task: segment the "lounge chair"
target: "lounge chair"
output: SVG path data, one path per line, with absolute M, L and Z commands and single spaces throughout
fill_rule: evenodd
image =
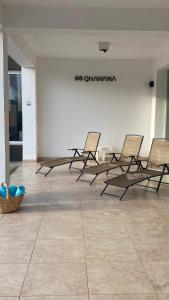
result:
M 46 176 L 51 172 L 53 168 L 66 164 L 69 164 L 69 169 L 72 168 L 72 164 L 75 162 L 81 161 L 84 163 L 84 167 L 86 166 L 88 161 L 91 160 L 93 160 L 98 164 L 96 157 L 97 149 L 101 135 L 101 133 L 97 132 L 88 132 L 86 140 L 84 147 L 84 149 L 77 148 L 67 149 L 74 152 L 73 156 L 69 157 L 64 157 L 51 160 L 44 162 L 43 161 L 40 165 L 40 167 L 36 172 L 36 174 L 42 174 Z M 42 168 L 46 168 L 49 170 L 45 173 L 41 172 Z
M 81 174 L 79 176 L 76 181 L 80 180 L 83 174 L 90 174 L 94 176 L 93 180 L 91 181 L 90 182 L 90 186 L 95 181 L 99 174 L 106 172 L 108 173 L 111 169 L 120 168 L 124 172 L 123 167 L 127 167 L 127 171 L 130 169 L 131 165 L 135 165 L 137 164 L 137 160 L 143 140 L 144 137 L 141 135 L 126 135 L 121 153 L 109 153 L 110 156 L 111 154 L 111 161 L 108 163 L 102 163 L 95 166 L 88 167 L 81 170 Z
M 148 160 L 145 168 L 141 167 L 140 170 L 133 172 L 129 172 L 126 174 L 121 175 L 113 178 L 109 180 L 105 181 L 106 186 L 103 190 L 100 195 L 102 196 L 104 194 L 110 195 L 118 198 L 121 200 L 124 196 L 130 187 L 131 187 L 137 184 L 148 188 L 155 189 L 157 193 L 158 192 L 160 188 L 161 183 L 163 183 L 162 180 L 164 175 L 169 175 L 169 140 L 163 139 L 153 139 L 153 140 Z M 125 189 L 121 196 L 116 195 L 104 192 L 106 191 L 106 190 L 109 185 L 114 186 Z M 147 186 L 138 183 L 140 183 L 146 180 L 148 180 L 148 182 L 154 181 L 158 183 L 156 187 L 147 185 Z M 159 180 L 154 180 L 151 178 L 156 178 L 154 177 L 159 177 Z M 138 161 L 141 166 L 141 159 Z

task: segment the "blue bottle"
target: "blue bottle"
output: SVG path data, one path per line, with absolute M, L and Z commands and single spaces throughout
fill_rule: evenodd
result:
M 17 189 L 17 187 L 13 185 L 12 185 L 8 187 L 9 195 L 12 197 L 14 197 L 16 193 Z
M 0 197 L 5 198 L 6 198 L 7 192 L 6 187 L 2 186 L 0 186 Z
M 16 191 L 15 196 L 20 196 L 25 194 L 25 187 L 23 186 L 19 186 Z

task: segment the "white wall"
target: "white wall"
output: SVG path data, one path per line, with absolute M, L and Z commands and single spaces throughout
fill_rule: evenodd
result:
M 83 146 L 86 133 L 93 130 L 102 132 L 100 144 L 104 145 L 109 144 L 116 150 L 121 148 L 124 137 L 126 133 L 143 134 L 145 137 L 143 147 L 143 152 L 147 153 L 149 149 L 151 132 L 151 125 L 152 89 L 148 87 L 148 82 L 152 80 L 153 72 L 153 62 L 150 60 L 116 60 L 112 61 L 96 60 L 68 60 L 46 59 L 38 59 L 38 104 L 39 150 L 38 157 L 50 157 L 68 155 L 67 149 L 73 146 Z M 77 82 L 73 79 L 76 74 L 89 75 L 114 75 L 118 78 L 116 83 L 93 83 Z

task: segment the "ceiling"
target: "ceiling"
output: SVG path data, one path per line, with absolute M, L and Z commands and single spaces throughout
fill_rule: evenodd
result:
M 48 32 L 26 32 L 12 33 L 12 37 L 16 40 L 28 45 L 30 49 L 34 52 L 37 57 L 71 58 L 82 59 L 88 58 L 89 59 L 126 59 L 149 58 L 155 58 L 162 54 L 169 49 L 169 33 L 152 32 L 131 32 L 89 31 L 76 31 L 60 30 L 62 31 Z M 102 53 L 98 50 L 98 41 L 108 41 L 110 44 L 110 49 L 106 54 Z
M 169 32 L 165 31 L 158 32 L 124 31 L 112 31 L 108 30 L 104 31 L 100 30 L 54 30 L 41 29 L 31 30 L 30 28 L 26 30 L 13 30 L 8 27 L 10 36 L 21 45 L 22 44 L 27 45 L 37 57 L 71 58 L 80 59 L 137 59 L 154 58 L 158 57 L 169 50 Z M 169 8 L 169 0 L 0 0 L 0 3 L 7 5 L 38 6 L 60 6 L 67 7 L 65 6 L 98 7 L 121 7 L 156 8 Z M 102 53 L 98 50 L 98 41 L 106 41 L 110 43 L 110 49 L 106 54 Z
M 151 8 L 156 7 L 169 7 L 169 0 L 0 0 L 0 4 L 1 3 L 5 5 L 12 5 L 33 6 L 85 6 L 93 7 L 91 6 L 98 7 L 138 7 L 142 8 L 149 7 Z

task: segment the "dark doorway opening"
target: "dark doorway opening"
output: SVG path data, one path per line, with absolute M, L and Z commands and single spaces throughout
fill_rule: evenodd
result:
M 21 76 L 21 67 L 10 57 L 8 57 L 8 80 L 9 102 L 9 133 L 10 155 L 10 161 L 22 161 L 22 107 L 22 97 Z

